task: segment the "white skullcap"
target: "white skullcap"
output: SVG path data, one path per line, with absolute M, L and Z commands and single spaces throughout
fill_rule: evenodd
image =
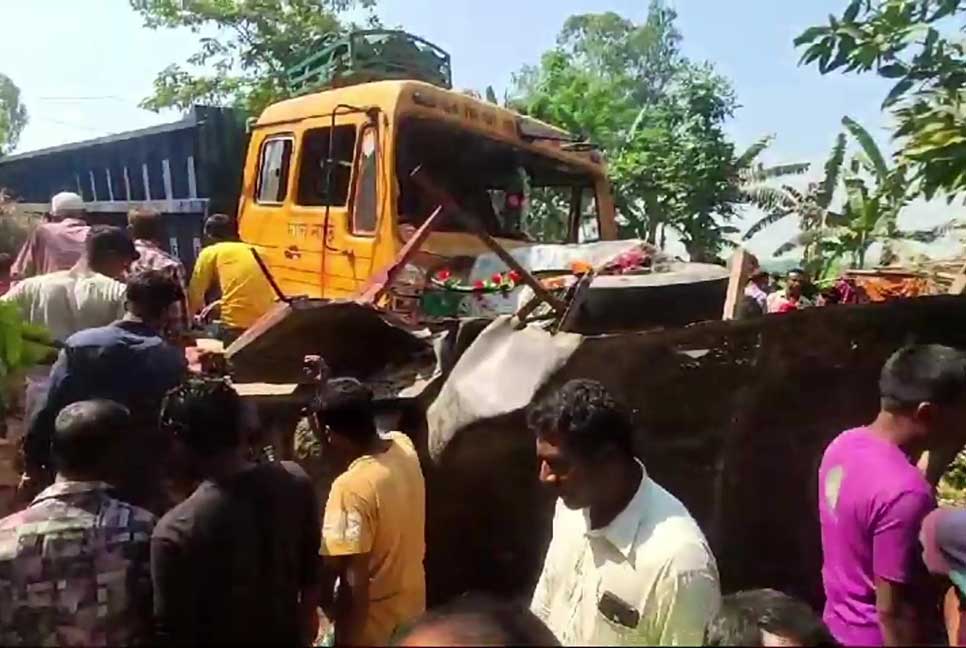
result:
M 56 216 L 72 212 L 85 211 L 85 205 L 82 197 L 75 193 L 71 192 L 60 192 L 52 197 L 51 202 L 51 214 Z

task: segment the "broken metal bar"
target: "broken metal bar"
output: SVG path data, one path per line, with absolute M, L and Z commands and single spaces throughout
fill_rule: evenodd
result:
M 593 272 L 589 272 L 578 279 L 571 296 L 567 310 L 560 318 L 553 332 L 566 331 L 571 331 L 573 326 L 577 321 L 582 306 L 586 300 L 595 276 Z
M 464 224 L 471 229 L 474 234 L 511 269 L 519 273 L 524 283 L 530 287 L 539 298 L 547 303 L 556 311 L 561 314 L 566 310 L 567 304 L 553 295 L 488 233 L 473 215 L 465 211 L 450 194 L 434 182 L 420 166 L 411 173 L 410 177 L 420 189 L 426 192 L 432 203 L 439 205 L 449 213 L 453 214 Z
M 407 264 L 414 254 L 418 252 L 425 240 L 434 229 L 443 212 L 443 206 L 438 206 L 401 249 L 395 260 L 378 272 L 373 274 L 360 291 L 359 297 L 355 298 L 357 303 L 375 303 L 379 298 L 392 283 L 399 271 Z

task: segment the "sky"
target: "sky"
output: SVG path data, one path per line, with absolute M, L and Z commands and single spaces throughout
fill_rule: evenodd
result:
M 168 64 L 182 62 L 197 49 L 198 36 L 188 31 L 148 30 L 125 0 L 0 0 L 0 11 L 7 27 L 0 42 L 0 70 L 18 84 L 31 117 L 17 151 L 21 152 L 174 120 L 180 115 L 170 111 L 157 114 L 137 108 L 138 102 L 150 93 L 154 76 Z M 678 12 L 684 53 L 693 60 L 710 62 L 733 82 L 741 107 L 727 128 L 740 150 L 769 133 L 777 139 L 762 159 L 767 163 L 808 161 L 819 170 L 846 114 L 858 120 L 889 150 L 888 118 L 878 109 L 890 86 L 887 82 L 870 75 L 820 75 L 815 67 L 800 67 L 792 39 L 803 30 L 843 11 L 845 0 L 809 0 L 801 2 L 766 0 L 668 0 Z M 492 84 L 500 97 L 522 65 L 537 63 L 542 53 L 552 47 L 566 17 L 580 13 L 615 11 L 638 22 L 645 18 L 648 0 L 379 0 L 377 13 L 387 27 L 400 26 L 441 46 L 452 55 L 455 87 L 482 89 Z M 938 203 L 910 208 L 906 224 L 925 227 L 962 212 Z M 762 254 L 790 237 L 794 224 L 774 226 L 750 246 Z

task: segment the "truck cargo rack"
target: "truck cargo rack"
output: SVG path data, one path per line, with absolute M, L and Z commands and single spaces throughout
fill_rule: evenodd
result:
M 287 70 L 290 91 L 296 96 L 333 88 L 385 80 L 419 80 L 448 89 L 452 87 L 450 55 L 436 45 L 406 32 L 394 30 L 366 30 L 353 32 L 342 38 L 329 42 L 324 48 Z

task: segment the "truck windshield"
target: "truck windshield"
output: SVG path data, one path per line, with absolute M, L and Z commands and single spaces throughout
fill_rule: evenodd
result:
M 491 235 L 504 238 L 547 243 L 560 243 L 595 240 L 600 236 L 593 177 L 558 160 L 443 124 L 414 118 L 401 124 L 397 148 L 397 176 L 399 180 L 398 222 L 400 226 L 418 227 L 435 208 L 409 178 L 411 171 L 421 164 L 432 179 L 446 189 L 463 208 L 477 217 Z M 465 231 L 456 219 L 446 219 L 440 227 L 440 231 Z

